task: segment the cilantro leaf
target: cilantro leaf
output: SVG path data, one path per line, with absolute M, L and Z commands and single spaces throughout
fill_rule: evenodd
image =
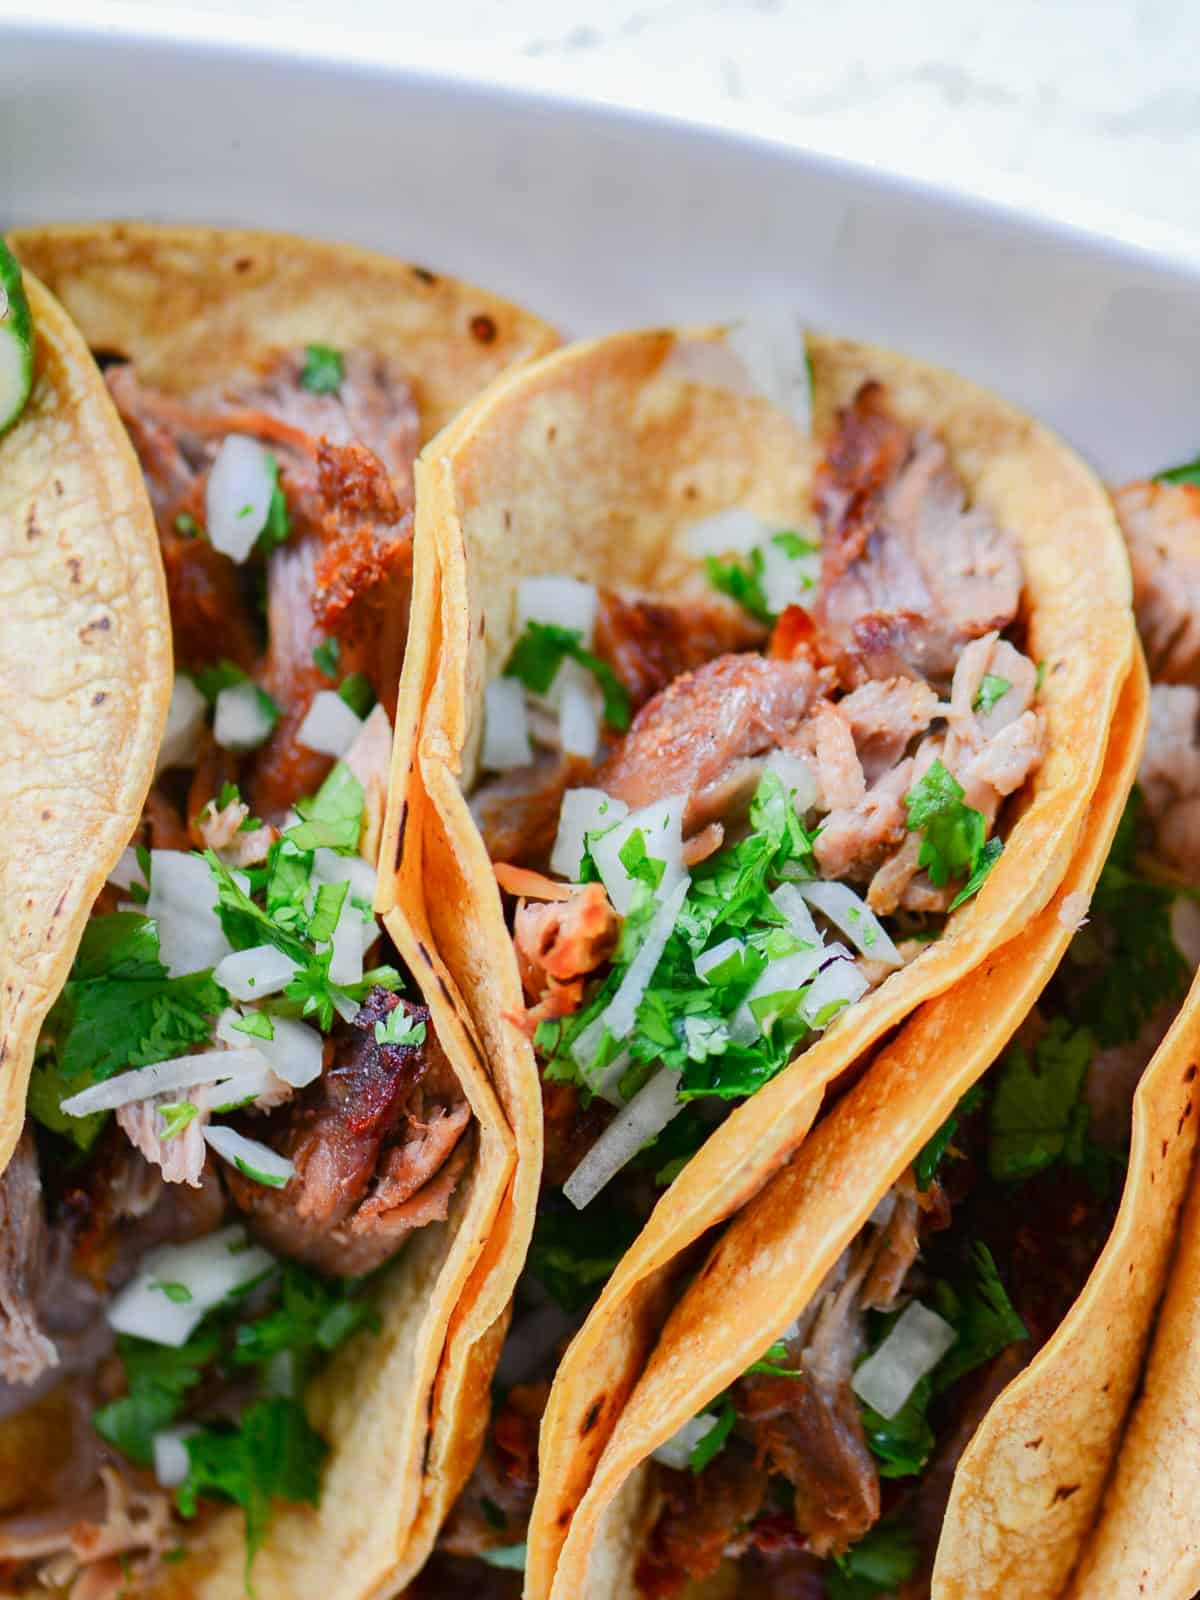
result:
M 602 693 L 605 722 L 618 731 L 626 731 L 632 718 L 628 693 L 611 667 L 584 647 L 580 631 L 530 620 L 513 648 L 503 675 L 518 678 L 532 693 L 543 694 L 548 692 L 563 660 L 570 657 L 595 677 Z
M 771 1377 L 798 1378 L 802 1376 L 801 1369 L 787 1366 L 788 1357 L 785 1341 L 781 1339 L 773 1342 L 760 1359 L 750 1364 L 743 1375 L 761 1375 Z
M 865 1537 L 843 1554 L 834 1557 L 824 1578 L 827 1600 L 872 1600 L 876 1596 L 892 1593 L 916 1572 L 918 1554 L 914 1532 L 903 1523 L 887 1519 L 876 1524 Z
M 364 807 L 364 791 L 358 780 L 346 765 L 339 761 L 332 769 L 315 796 L 297 802 L 295 809 L 303 820 L 286 831 L 283 837 L 302 851 L 325 847 L 350 853 L 357 849 Z
M 927 1410 L 933 1394 L 933 1379 L 927 1374 L 918 1381 L 904 1406 L 892 1418 L 885 1418 L 860 1400 L 860 1409 L 868 1446 L 879 1464 L 880 1477 L 891 1478 L 915 1475 L 921 1471 L 933 1450 L 936 1440 L 927 1417 Z
M 986 716 L 1012 687 L 1011 681 L 1001 676 L 990 674 L 984 674 L 973 703 L 973 709 Z
M 689 1457 L 689 1467 L 693 1474 L 700 1474 L 723 1449 L 733 1429 L 736 1419 L 736 1411 L 731 1401 L 724 1398 L 717 1413 L 717 1422 L 695 1445 Z
M 1155 481 L 1196 486 L 1200 488 L 1200 456 L 1197 459 L 1173 468 L 1163 470 L 1155 475 Z
M 194 682 L 210 706 L 214 705 L 218 695 L 222 691 L 248 681 L 248 675 L 235 663 L 228 659 L 221 659 L 216 663 L 197 670 L 192 673 Z
M 362 720 L 366 717 L 375 703 L 375 695 L 369 680 L 363 672 L 355 672 L 347 677 L 338 688 L 337 693 L 346 705 Z
M 978 888 L 1000 852 L 998 841 L 993 847 L 989 860 L 985 850 L 987 823 L 982 813 L 963 804 L 964 790 L 939 759 L 935 759 L 921 780 L 908 791 L 905 798 L 908 813 L 907 824 L 909 831 L 921 831 L 922 839 L 918 860 L 935 886 L 942 887 L 952 878 L 967 877 L 969 882 L 953 904 L 959 903 Z
M 951 901 L 948 910 L 952 911 L 974 895 L 979 890 L 1002 853 L 1004 843 L 997 837 L 993 836 L 984 843 L 972 867 L 971 873 L 963 887 Z
M 335 883 L 323 883 L 318 888 L 308 926 L 308 937 L 315 943 L 322 943 L 332 938 L 350 887 L 348 880 Z
M 316 1351 L 328 1353 L 359 1327 L 379 1327 L 379 1316 L 371 1300 L 362 1293 L 362 1279 L 325 1279 L 295 1262 L 282 1262 L 278 1304 L 255 1321 L 237 1325 L 232 1356 L 236 1365 L 265 1365 L 283 1352 L 305 1357 Z
M 527 1267 L 556 1302 L 570 1314 L 580 1313 L 591 1305 L 639 1231 L 635 1219 L 622 1212 L 594 1207 L 568 1216 L 559 1211 L 542 1209 L 537 1216 Z
M 374 1023 L 375 1041 L 381 1045 L 408 1046 L 417 1046 L 423 1043 L 426 1037 L 426 1023 L 421 1020 L 412 1020 L 405 1012 L 403 1006 L 398 1004 L 389 1013 L 385 1021 Z
M 340 643 L 336 636 L 327 636 L 312 650 L 312 658 L 314 663 L 324 676 L 334 680 L 337 675 L 340 653 Z
M 914 1172 L 917 1188 L 923 1192 L 928 1190 L 940 1163 L 947 1151 L 962 1119 L 977 1110 L 983 1102 L 984 1092 L 981 1085 L 975 1084 L 963 1095 L 954 1111 L 924 1145 L 914 1161 Z
M 1093 1049 L 1092 1034 L 1060 1017 L 1051 1023 L 1034 1048 L 1033 1057 L 1020 1045 L 1011 1048 L 1000 1063 L 989 1113 L 990 1129 L 989 1166 L 992 1176 L 1001 1181 L 1020 1181 L 1064 1158 L 1076 1105 L 1079 1101 Z
M 118 1337 L 117 1346 L 130 1392 L 93 1413 L 93 1423 L 99 1435 L 140 1465 L 149 1466 L 153 1459 L 153 1435 L 169 1425 L 181 1414 L 187 1394 L 200 1382 L 205 1367 L 217 1357 L 220 1336 L 210 1328 L 200 1328 L 181 1347 L 173 1348 L 125 1335 Z
M 52 1051 L 48 1051 L 36 1061 L 32 1069 L 26 1097 L 27 1110 L 41 1126 L 72 1141 L 80 1151 L 86 1152 L 90 1149 L 109 1119 L 109 1113 L 102 1111 L 81 1117 L 71 1116 L 61 1110 L 61 1102 L 77 1090 L 78 1085 L 66 1081 Z
M 199 1108 L 195 1103 L 188 1101 L 161 1104 L 159 1111 L 163 1121 L 161 1138 L 164 1142 L 169 1141 L 183 1131 L 197 1116 Z
M 639 828 L 632 830 L 618 853 L 618 858 L 628 874 L 636 880 L 645 883 L 652 890 L 657 889 L 662 880 L 665 870 L 665 861 L 650 856 L 647 848 L 644 831 Z
M 726 563 L 713 556 L 705 557 L 706 576 L 712 587 L 737 602 L 753 617 L 768 626 L 776 619 L 767 602 L 763 582 L 765 562 L 762 552 L 757 546 L 750 550 L 746 563 L 736 558 Z
M 217 913 L 226 937 L 236 950 L 245 950 L 265 944 L 273 945 L 298 963 L 306 963 L 310 958 L 310 952 L 305 942 L 254 901 L 236 881 L 231 871 L 211 849 L 203 852 L 216 884 L 218 894 Z
M 936 1309 L 956 1328 L 958 1338 L 932 1374 L 934 1391 L 940 1394 L 962 1376 L 988 1361 L 1012 1343 L 1028 1337 L 1028 1332 L 1008 1297 L 991 1252 L 983 1242 L 977 1242 L 972 1250 L 970 1279 L 958 1292 L 942 1282 L 935 1290 Z
M 300 377 L 301 386 L 314 395 L 337 394 L 344 379 L 344 363 L 342 353 L 336 348 L 320 343 L 311 343 L 305 346 L 304 361 Z
M 280 481 L 278 460 L 273 453 L 267 451 L 267 462 L 272 484 L 272 490 L 266 522 L 256 541 L 256 548 L 265 555 L 269 555 L 272 550 L 287 541 L 291 532 L 290 518 L 286 498 Z
M 174 529 L 182 538 L 193 538 L 203 536 L 204 530 L 193 516 L 189 513 L 182 511 L 175 516 L 173 524 Z

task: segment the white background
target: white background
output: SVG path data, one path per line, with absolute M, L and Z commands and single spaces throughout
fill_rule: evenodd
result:
M 1166 224 L 1200 242 L 1200 0 L 849 0 L 331 0 L 262 0 L 236 7 L 227 0 L 188 0 L 219 35 L 224 15 L 269 18 L 283 30 L 296 21 L 530 55 L 620 93 L 652 101 L 662 96 L 741 103 L 751 119 L 760 109 L 787 113 L 798 137 L 863 158 L 1020 201 L 1037 196 L 1042 208 L 1086 219 L 1121 213 L 1136 235 L 1137 223 Z

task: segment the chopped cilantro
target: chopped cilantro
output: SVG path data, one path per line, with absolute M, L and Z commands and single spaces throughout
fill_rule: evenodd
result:
M 253 1010 L 238 1017 L 232 1024 L 233 1029 L 255 1038 L 271 1040 L 275 1037 L 274 1026 L 270 1015 L 264 1011 Z
M 948 910 L 952 911 L 978 892 L 984 882 L 1002 853 L 1003 847 L 1002 841 L 994 836 L 985 842 L 972 868 L 970 875 L 963 887 L 951 901 Z
M 129 1393 L 94 1412 L 92 1422 L 101 1436 L 138 1464 L 148 1467 L 152 1460 L 152 1436 L 169 1425 L 181 1414 L 187 1394 L 200 1382 L 204 1369 L 218 1358 L 221 1337 L 210 1318 L 181 1346 L 175 1348 L 124 1335 L 117 1339 L 117 1349 L 123 1365 Z
M 770 1377 L 799 1378 L 802 1374 L 799 1368 L 790 1367 L 786 1364 L 788 1359 L 785 1340 L 775 1340 L 760 1359 L 750 1364 L 745 1370 L 745 1375 L 761 1375 Z
M 932 1374 L 934 1391 L 940 1393 L 962 1376 L 988 1361 L 1012 1343 L 1028 1337 L 1027 1330 L 1008 1297 L 990 1250 L 981 1242 L 976 1242 L 972 1252 L 970 1278 L 956 1291 L 943 1282 L 936 1286 L 935 1307 L 956 1329 L 958 1338 Z
M 376 1042 L 381 1045 L 404 1046 L 419 1046 L 426 1039 L 426 1024 L 423 1020 L 413 1021 L 405 1012 L 403 1006 L 398 1004 L 390 1012 L 385 1021 L 375 1023 L 374 1030 Z
M 1054 1019 L 1030 1053 L 1020 1044 L 1009 1049 L 998 1069 L 989 1113 L 990 1127 L 989 1165 L 992 1176 L 1001 1181 L 1023 1180 L 1064 1158 L 1093 1049 L 1092 1034 L 1060 1017 Z
M 278 460 L 273 453 L 267 451 L 267 461 L 272 483 L 272 490 L 266 522 L 256 541 L 256 548 L 265 555 L 288 540 L 291 532 L 290 518 L 286 498 L 280 481 Z
M 78 1084 L 67 1084 L 51 1049 L 41 1056 L 33 1065 L 26 1098 L 27 1110 L 40 1125 L 70 1140 L 83 1153 L 90 1149 L 109 1119 L 109 1112 L 99 1111 L 83 1117 L 71 1116 L 61 1110 L 61 1102 L 77 1090 Z
M 918 1554 L 913 1530 L 901 1522 L 888 1519 L 878 1523 L 856 1544 L 843 1554 L 835 1557 L 823 1577 L 828 1600 L 868 1600 L 897 1591 L 916 1571 Z
M 297 802 L 296 809 L 303 821 L 286 831 L 284 837 L 302 850 L 326 847 L 351 853 L 357 850 L 364 806 L 364 792 L 357 778 L 343 762 L 338 762 L 332 769 L 315 796 Z
M 340 642 L 335 636 L 327 636 L 312 651 L 313 662 L 326 678 L 334 679 L 337 675 L 340 653 Z
M 646 844 L 644 831 L 638 828 L 631 831 L 618 854 L 619 860 L 631 878 L 646 884 L 653 890 L 658 888 L 665 871 L 665 861 L 650 856 Z
M 983 1103 L 984 1093 L 982 1085 L 976 1084 L 966 1091 L 953 1112 L 924 1145 L 914 1161 L 914 1172 L 917 1188 L 923 1192 L 928 1190 L 940 1164 L 948 1149 L 962 1119 L 976 1111 Z
M 347 880 L 335 883 L 323 883 L 318 888 L 308 928 L 308 936 L 316 943 L 322 943 L 332 938 L 350 887 Z
M 173 525 L 176 532 L 182 537 L 193 538 L 202 536 L 204 531 L 195 518 L 189 512 L 181 511 L 175 516 Z
M 1195 460 L 1172 468 L 1163 470 L 1155 475 L 1155 481 L 1195 486 L 1200 488 L 1200 457 Z
M 210 706 L 215 704 L 217 697 L 222 690 L 236 686 L 247 681 L 248 675 L 233 662 L 227 659 L 222 659 L 216 663 L 194 671 L 192 675 L 195 684 Z
M 885 1418 L 860 1401 L 862 1420 L 869 1448 L 876 1459 L 881 1478 L 896 1478 L 920 1473 L 937 1442 L 927 1417 L 928 1407 L 933 1394 L 933 1379 L 928 1374 L 919 1380 L 902 1408 L 892 1418 Z
M 362 1279 L 325 1279 L 294 1262 L 284 1262 L 281 1267 L 279 1301 L 274 1308 L 252 1322 L 237 1325 L 232 1358 L 238 1366 L 265 1365 L 282 1353 L 306 1357 L 317 1351 L 329 1353 L 357 1328 L 379 1326 L 379 1318 L 371 1300 L 362 1293 Z
M 195 1103 L 188 1101 L 161 1104 L 159 1111 L 163 1121 L 161 1137 L 164 1142 L 174 1138 L 187 1128 L 197 1115 L 199 1108 Z
M 705 568 L 708 581 L 714 589 L 730 597 L 760 622 L 769 625 L 774 622 L 774 615 L 767 603 L 763 582 L 765 563 L 762 552 L 757 546 L 750 550 L 746 564 L 737 558 L 726 563 L 713 556 L 705 557 Z
M 612 1208 L 604 1212 L 595 1206 L 580 1213 L 566 1214 L 553 1210 L 538 1211 L 527 1267 L 559 1305 L 572 1315 L 583 1311 L 592 1304 L 639 1230 L 633 1217 Z
M 375 703 L 375 696 L 369 680 L 363 672 L 357 672 L 350 675 L 342 682 L 337 691 L 340 698 L 360 719 L 365 718 Z
M 170 1302 L 180 1304 L 190 1303 L 193 1297 L 190 1289 L 184 1283 L 169 1281 L 154 1282 L 151 1287 L 162 1292 Z
M 695 1445 L 689 1457 L 689 1467 L 693 1474 L 700 1474 L 724 1448 L 736 1421 L 736 1412 L 731 1401 L 724 1398 L 717 1413 L 717 1422 Z
M 236 880 L 232 872 L 211 849 L 203 853 L 216 883 L 218 896 L 217 911 L 224 933 L 235 950 L 252 949 L 265 943 L 273 945 L 298 963 L 308 962 L 311 954 L 303 939 L 275 918 L 268 909 L 261 908 Z
M 337 393 L 344 379 L 344 365 L 342 353 L 336 348 L 320 343 L 311 343 L 305 346 L 304 361 L 300 378 L 301 385 L 309 392 L 320 395 Z
M 921 831 L 922 839 L 918 860 L 935 886 L 942 887 L 952 878 L 966 877 L 968 882 L 952 904 L 957 905 L 978 889 L 1000 853 L 1000 841 L 986 841 L 987 822 L 982 813 L 963 804 L 964 790 L 939 759 L 935 759 L 921 780 L 908 791 L 905 798 L 908 813 L 907 826 L 910 831 Z
M 987 715 L 1012 687 L 1011 681 L 999 676 L 985 673 L 982 679 L 973 704 L 973 709 Z
M 628 693 L 611 667 L 584 647 L 581 632 L 556 625 L 530 621 L 514 646 L 505 670 L 505 676 L 518 678 L 532 693 L 543 694 L 548 692 L 564 659 L 573 659 L 595 677 L 602 693 L 605 721 L 618 732 L 627 729 L 632 718 Z

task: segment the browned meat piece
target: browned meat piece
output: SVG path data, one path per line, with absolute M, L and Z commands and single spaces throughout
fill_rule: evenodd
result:
M 177 1539 L 168 1495 L 139 1481 L 141 1476 L 104 1462 L 88 1488 L 50 1510 L 0 1519 L 0 1568 L 9 1563 L 44 1563 L 54 1574 L 54 1588 L 76 1600 L 118 1600 L 123 1594 L 142 1593 L 150 1577 L 159 1569 L 162 1556 Z M 21 1594 L 37 1592 L 42 1586 L 36 1568 L 20 1586 Z
M 840 655 L 847 680 L 910 674 L 947 684 L 962 646 L 982 633 L 1005 627 L 1017 614 L 1022 576 L 1015 544 L 980 507 L 966 508 L 964 490 L 940 440 L 926 432 L 912 432 L 891 413 L 884 388 L 869 381 L 842 412 L 816 477 L 815 501 L 823 532 L 823 563 L 816 615 L 828 648 Z
M 1200 681 L 1200 489 L 1194 486 L 1139 480 L 1113 492 L 1114 503 L 1128 546 L 1133 577 L 1134 603 L 1139 630 L 1153 679 L 1174 683 Z
M 863 881 L 870 879 L 883 858 L 905 840 L 907 829 L 907 813 L 904 797 L 913 781 L 913 761 L 907 759 L 876 781 L 856 806 L 829 813 L 814 843 L 814 853 L 822 876 L 828 879 Z
M 47 1240 L 37 1153 L 32 1132 L 26 1128 L 6 1169 L 0 1177 L 0 1372 L 10 1382 L 30 1384 L 59 1360 L 55 1347 L 39 1322 L 37 1299 Z
M 186 802 L 186 819 L 191 843 L 195 848 L 218 847 L 199 831 L 198 820 L 211 802 L 216 802 L 226 784 L 237 783 L 238 777 L 237 759 L 232 752 L 227 751 L 217 744 L 210 734 L 206 734 L 200 756 L 193 771 Z
M 681 1593 L 687 1580 L 704 1578 L 718 1569 L 727 1546 L 732 1543 L 761 1508 L 768 1492 L 768 1474 L 733 1440 L 702 1473 L 662 1472 L 663 1504 L 636 1571 L 637 1590 L 648 1600 L 668 1600 Z
M 158 788 L 152 788 L 147 796 L 143 811 L 137 842 L 155 850 L 190 850 L 192 846 L 188 830 L 176 807 Z
M 557 834 L 562 797 L 566 790 L 590 781 L 591 765 L 583 759 L 540 750 L 531 764 L 488 779 L 471 795 L 471 810 L 484 839 L 490 860 L 544 870 Z
M 1155 852 L 1165 864 L 1191 882 L 1200 882 L 1200 690 L 1190 685 L 1155 684 L 1151 689 L 1149 727 L 1138 777 L 1155 830 Z
M 807 660 L 770 660 L 757 655 L 725 655 L 678 679 L 645 706 L 596 775 L 596 784 L 634 809 L 674 794 L 688 795 L 683 830 L 687 835 L 718 819 L 730 800 L 730 775 L 748 760 L 785 745 L 796 734 L 811 707 L 816 672 Z
M 787 741 L 787 750 L 805 758 L 816 777 L 817 785 L 816 808 L 826 812 L 853 807 L 864 798 L 866 788 L 863 770 L 856 751 L 850 724 L 842 714 L 840 706 L 828 701 L 818 701 L 811 715 Z
M 803 1550 L 802 1542 L 797 1545 L 794 1525 L 787 1515 L 772 1514 L 759 1519 L 750 1532 L 755 1544 L 738 1562 L 737 1600 L 827 1600 L 825 1577 L 828 1570 L 825 1563 Z
M 562 1016 L 578 1008 L 583 996 L 584 979 L 611 957 L 619 936 L 620 922 L 601 884 L 593 882 L 573 890 L 568 900 L 545 902 L 521 901 L 516 913 L 513 936 L 524 992 L 534 1007 L 549 997 L 554 1003 L 549 1015 Z
M 398 1006 L 415 1022 L 429 1022 L 427 1010 L 377 988 L 371 990 L 354 1023 L 334 1030 L 333 1063 L 319 1079 L 263 1123 L 247 1117 L 247 1128 L 294 1161 L 296 1174 L 282 1189 L 265 1188 L 228 1167 L 224 1174 L 235 1204 L 246 1214 L 251 1229 L 271 1251 L 338 1275 L 356 1275 L 373 1270 L 395 1254 L 410 1231 L 445 1216 L 450 1195 L 470 1153 L 463 1136 L 471 1119 L 468 1105 L 431 1030 L 420 1045 L 379 1044 L 374 1029 Z
M 515 1385 L 493 1412 L 481 1457 L 453 1509 L 439 1539 L 439 1549 L 458 1556 L 477 1556 L 488 1549 L 524 1542 L 537 1485 L 537 1452 L 540 1423 L 551 1389 L 548 1381 Z
M 600 589 L 594 652 L 611 666 L 629 694 L 634 712 L 678 677 L 719 656 L 759 648 L 765 642 L 766 632 L 742 607 L 719 596 L 701 594 L 671 601 Z
M 873 1261 L 862 1287 L 860 1303 L 864 1308 L 888 1311 L 894 1308 L 899 1298 L 907 1275 L 917 1258 L 920 1247 L 919 1227 L 921 1214 L 916 1191 L 909 1174 L 907 1186 L 897 1185 L 892 1192 L 894 1203 L 889 1218 L 881 1229 Z
M 259 649 L 257 633 L 236 564 L 202 537 L 185 537 L 169 526 L 160 530 L 160 545 L 167 583 L 176 665 L 190 671 L 227 659 L 251 673 Z
M 873 783 L 894 767 L 904 756 L 912 739 L 928 730 L 938 704 L 937 694 L 927 685 L 909 677 L 867 681 L 838 703 L 838 710 L 850 725 L 856 749 L 868 784 Z

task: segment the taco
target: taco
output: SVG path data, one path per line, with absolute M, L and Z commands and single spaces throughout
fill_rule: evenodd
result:
M 420 444 L 502 368 L 550 348 L 555 336 L 534 316 L 460 283 L 364 252 L 257 233 L 97 224 L 16 232 L 15 253 L 56 289 L 88 343 L 45 315 L 31 411 L 3 443 L 6 543 L 23 619 L 0 685 L 15 803 L 5 809 L 5 938 L 21 1004 L 4 1012 L 4 1245 L 0 1294 L 0 1568 L 6 1593 L 236 1595 L 375 1595 L 404 1581 L 422 1501 L 427 1444 L 457 1389 L 434 1384 L 471 1279 L 482 1285 L 514 1162 L 513 1143 L 463 1019 L 399 960 L 373 912 L 400 671 L 408 627 L 413 459 Z
M 675 1307 L 573 1520 L 556 1575 L 554 1595 L 669 1597 L 704 1579 L 713 1595 L 1053 1596 L 1062 1592 L 1113 1459 L 1165 1273 L 1196 1139 L 1191 1083 L 1198 1028 L 1194 999 L 1174 1013 L 1196 959 L 1177 948 L 1172 891 L 1138 871 L 1146 817 L 1135 797 L 1103 862 L 1140 747 L 1139 684 L 1131 681 L 1082 847 L 1056 897 L 1028 931 L 962 985 L 922 1008 L 770 1184 L 730 1224 Z M 1038 1000 L 1048 963 L 1059 967 Z
M 924 1001 L 959 983 L 1046 905 L 1076 852 L 1134 646 L 1125 557 L 1104 491 L 1074 455 L 1039 425 L 959 378 L 865 345 L 810 338 L 811 430 L 767 400 L 722 334 L 652 332 L 579 344 L 497 384 L 427 449 L 418 465 L 417 565 L 435 602 L 424 665 L 410 652 L 405 672 L 426 689 L 412 773 L 396 776 L 385 849 L 399 864 L 394 890 L 472 1015 L 487 1056 L 513 1091 L 505 1105 L 523 1158 L 535 1152 L 544 1107 L 545 1172 L 536 1239 L 601 1216 L 633 1238 L 570 1349 L 577 1382 L 555 1384 L 541 1428 L 541 1484 L 528 1535 L 528 1592 L 545 1594 L 564 1533 L 661 1323 L 669 1276 L 704 1232 L 757 1190 L 802 1139 L 830 1085 Z M 515 1202 L 528 1236 L 538 1200 L 533 1160 Z

